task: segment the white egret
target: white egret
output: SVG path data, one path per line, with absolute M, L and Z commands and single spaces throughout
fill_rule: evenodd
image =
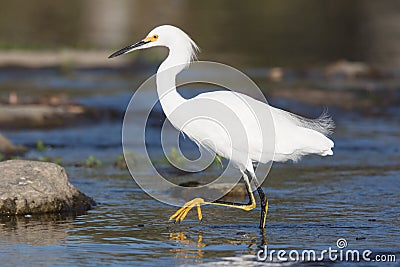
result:
M 117 51 L 108 57 L 112 58 L 135 50 L 159 46 L 167 47 L 170 52 L 157 71 L 157 90 L 161 105 L 167 117 L 176 128 L 183 132 L 197 143 L 211 149 L 217 154 L 227 158 L 231 147 L 227 147 L 230 142 L 217 133 L 219 129 L 210 129 L 210 124 L 201 125 L 201 120 L 199 127 L 181 128 L 170 115 L 182 103 L 190 104 L 193 99 L 185 99 L 177 92 L 175 83 L 176 75 L 184 69 L 193 59 L 198 48 L 192 39 L 179 28 L 168 25 L 163 25 L 155 28 L 143 40 Z M 268 105 L 245 95 L 240 94 L 255 110 L 269 109 L 274 122 L 275 136 L 275 152 L 273 160 L 283 162 L 291 159 L 295 161 L 305 154 L 317 154 L 323 156 L 332 155 L 333 141 L 326 137 L 332 130 L 334 126 L 332 119 L 325 114 L 314 120 L 305 118 Z M 262 138 L 259 131 L 249 131 L 248 141 L 250 145 L 246 146 L 246 151 L 240 151 L 246 155 L 245 161 L 235 162 L 242 174 L 250 200 L 248 204 L 242 204 L 220 201 L 207 202 L 201 198 L 195 198 L 187 203 L 169 218 L 181 222 L 193 207 L 197 207 L 198 217 L 202 219 L 201 205 L 206 204 L 233 207 L 248 211 L 256 208 L 256 203 L 246 171 L 250 175 L 256 186 L 260 197 L 261 209 L 260 228 L 265 228 L 268 205 L 268 201 L 256 177 L 253 162 L 260 161 L 260 148 L 259 143 Z M 201 94 L 196 97 L 214 99 L 221 102 L 226 106 L 234 110 L 242 107 L 237 104 L 237 93 L 230 91 L 215 91 Z M 244 128 L 254 128 L 255 123 L 254 118 L 245 117 L 247 113 L 241 111 L 237 114 L 242 114 L 240 120 Z M 170 68 L 175 70 L 165 75 L 161 78 L 161 73 Z M 208 140 L 213 141 L 213 147 L 203 141 Z M 228 158 L 232 160 L 239 160 L 232 158 Z

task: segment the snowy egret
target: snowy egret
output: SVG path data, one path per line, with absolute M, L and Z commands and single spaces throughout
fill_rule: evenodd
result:
M 157 71 L 157 92 L 164 112 L 171 123 L 179 130 L 183 132 L 197 143 L 211 149 L 217 154 L 234 161 L 240 170 L 249 196 L 249 203 L 245 204 L 223 201 L 219 200 L 208 202 L 201 198 L 195 198 L 187 203 L 169 218 L 181 222 L 193 207 L 197 207 L 199 221 L 202 219 L 201 205 L 214 205 L 232 207 L 248 211 L 256 208 L 256 202 L 246 171 L 256 186 L 260 198 L 261 208 L 260 228 L 265 228 L 268 208 L 268 201 L 256 177 L 253 163 L 260 161 L 261 152 L 259 143 L 262 138 L 259 131 L 253 131 L 257 121 L 247 116 L 245 111 L 240 110 L 240 121 L 245 129 L 250 129 L 248 139 L 249 144 L 245 146 L 232 148 L 247 155 L 240 160 L 229 158 L 230 143 L 223 134 L 218 134 L 219 129 L 205 122 L 198 121 L 198 127 L 182 128 L 170 114 L 182 103 L 190 104 L 193 99 L 184 99 L 176 90 L 175 80 L 177 75 L 194 59 L 198 48 L 194 41 L 184 32 L 179 28 L 169 25 L 163 25 L 155 28 L 143 40 L 117 51 L 108 57 L 111 58 L 128 53 L 135 50 L 159 46 L 167 47 L 170 52 Z M 246 95 L 240 94 L 255 112 L 268 109 L 272 116 L 275 130 L 275 153 L 272 161 L 283 162 L 289 160 L 297 161 L 301 157 L 308 154 L 317 154 L 323 156 L 332 155 L 333 141 L 326 137 L 333 129 L 334 125 L 332 119 L 324 113 L 319 118 L 311 120 L 268 105 Z M 237 105 L 237 97 L 239 93 L 228 91 L 215 91 L 200 94 L 194 98 L 214 99 L 234 110 L 242 107 Z M 203 140 L 213 140 L 213 146 Z M 174 70 L 170 71 L 165 73 L 169 68 Z

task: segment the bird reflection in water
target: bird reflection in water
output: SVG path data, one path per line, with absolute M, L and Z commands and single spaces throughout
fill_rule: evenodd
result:
M 200 259 L 204 257 L 204 252 L 203 248 L 207 246 L 203 241 L 203 232 L 198 232 L 197 237 L 191 237 L 190 235 L 183 232 L 169 232 L 169 240 L 178 242 L 184 246 L 177 248 L 171 249 L 170 251 L 176 254 L 177 257 L 187 259 Z M 227 240 L 227 243 L 237 245 L 241 244 L 246 243 L 250 254 L 256 255 L 259 249 L 263 249 L 265 245 L 268 245 L 268 240 L 267 235 L 265 229 L 261 229 L 259 238 L 249 238 L 247 234 L 243 232 L 239 232 L 235 235 L 244 237 Z
M 183 247 L 172 249 L 169 251 L 176 253 L 177 256 L 183 258 L 192 258 L 199 259 L 203 258 L 205 252 L 200 249 L 203 248 L 207 245 L 202 242 L 203 240 L 202 233 L 198 233 L 197 240 L 186 236 L 184 232 L 178 232 L 176 233 L 170 233 L 169 235 L 169 239 L 172 240 L 177 241 L 183 244 L 185 244 L 185 246 Z M 197 248 L 198 249 L 193 249 L 193 248 Z

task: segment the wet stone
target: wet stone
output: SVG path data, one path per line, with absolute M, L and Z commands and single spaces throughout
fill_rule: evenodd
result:
M 81 213 L 92 208 L 96 204 L 94 200 L 82 193 L 71 184 L 69 183 L 67 175 L 64 168 L 54 163 L 20 160 L 9 160 L 0 163 L 0 215 L 21 215 L 51 213 L 64 213 L 68 212 Z

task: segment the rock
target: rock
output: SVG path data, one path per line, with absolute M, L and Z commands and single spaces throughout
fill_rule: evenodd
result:
M 38 103 L 18 104 L 12 105 L 0 103 L 0 128 L 11 129 L 43 128 L 64 127 L 67 125 L 73 125 L 81 123 L 96 122 L 100 120 L 106 120 L 112 118 L 119 118 L 123 116 L 119 111 L 107 108 L 103 109 L 83 107 L 82 105 L 70 103 L 57 105 L 57 101 L 64 101 L 61 99 L 49 99 L 44 100 L 49 102 L 45 104 Z
M 53 106 L 29 104 L 30 105 L 0 105 L 0 125 L 5 128 L 22 128 L 43 127 L 60 126 L 77 119 L 84 114 L 84 110 L 82 107 L 68 106 Z
M 247 200 L 248 196 L 246 188 L 243 182 L 240 182 L 234 186 L 231 190 L 229 190 L 233 185 L 226 183 L 215 183 L 208 185 L 208 190 L 209 196 L 220 195 L 220 194 L 225 195 L 219 200 L 238 202 L 243 202 Z M 185 190 L 180 190 L 179 188 L 174 190 L 173 194 L 180 197 L 187 199 L 192 199 L 193 197 L 192 192 Z M 190 181 L 184 182 L 179 184 L 179 186 L 186 187 L 197 187 L 206 185 L 197 181 Z
M 218 183 L 209 185 L 209 189 L 212 190 L 216 190 L 226 194 L 224 197 L 233 197 L 231 198 L 238 197 L 246 197 L 247 195 L 246 187 L 245 187 L 244 183 L 241 182 L 237 184 L 231 189 L 232 185 L 228 183 Z M 197 181 L 187 181 L 189 182 L 184 182 L 179 184 L 179 186 L 188 187 L 197 187 L 206 185 Z
M 372 72 L 371 67 L 362 62 L 352 62 L 345 60 L 340 60 L 328 66 L 325 69 L 325 74 L 329 77 L 340 75 L 350 79 L 358 77 L 368 76 Z
M 274 67 L 273 69 L 272 67 L 268 73 L 268 75 L 269 79 L 275 82 L 279 82 L 283 80 L 284 75 L 284 71 L 283 68 L 279 67 Z
M 15 145 L 1 134 L 0 135 L 0 153 L 2 153 L 8 155 L 12 155 L 22 153 L 26 151 L 26 148 L 22 146 L 19 146 Z
M 92 208 L 96 204 L 94 200 L 79 191 L 69 182 L 64 168 L 53 163 L 21 160 L 9 160 L 0 163 L 0 215 L 16 215 L 71 212 L 81 213 Z
M 46 68 L 58 66 L 65 67 L 88 68 L 103 67 L 114 68 L 123 67 L 132 61 L 129 57 L 118 60 L 104 60 L 107 58 L 111 51 L 101 51 L 77 50 L 48 51 L 22 51 L 14 50 L 0 51 L 0 67 L 8 67 L 12 66 L 16 67 L 35 68 Z

